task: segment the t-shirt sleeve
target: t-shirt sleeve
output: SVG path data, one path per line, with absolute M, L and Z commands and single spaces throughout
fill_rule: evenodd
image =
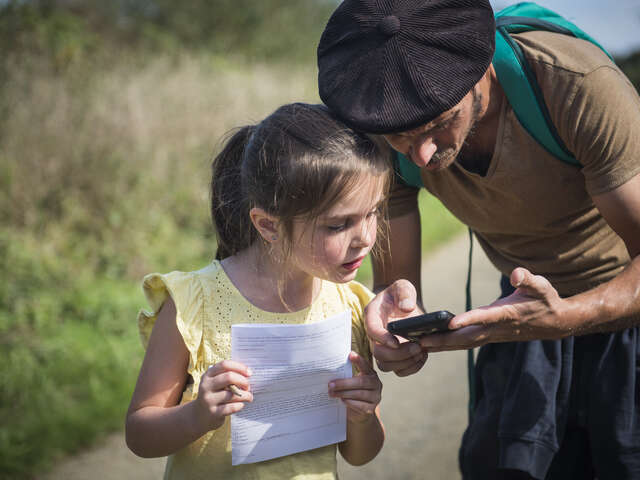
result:
M 142 285 L 143 291 L 151 310 L 141 310 L 138 315 L 138 325 L 140 336 L 145 350 L 159 311 L 166 300 L 170 295 L 176 307 L 176 325 L 189 352 L 189 361 L 188 372 L 193 378 L 196 385 L 200 382 L 199 373 L 203 371 L 204 356 L 202 346 L 204 319 L 202 286 L 200 281 L 193 273 L 177 272 L 172 272 L 168 274 L 150 274 L 144 277 Z
M 575 155 L 583 166 L 586 188 L 590 195 L 605 193 L 623 184 L 640 172 L 640 98 L 635 89 L 617 67 L 611 65 L 598 68 L 585 76 L 573 102 L 572 111 L 574 115 L 570 120 L 576 127 L 576 135 L 573 147 Z

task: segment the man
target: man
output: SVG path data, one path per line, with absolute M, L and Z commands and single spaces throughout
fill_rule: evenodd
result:
M 486 0 L 344 0 L 329 21 L 318 46 L 319 88 L 322 100 L 352 128 L 384 136 L 389 145 L 420 167 L 423 186 L 473 230 L 492 263 L 502 272 L 503 298 L 488 306 L 462 313 L 452 320 L 450 333 L 425 337 L 419 344 L 399 342 L 383 328 L 390 319 L 419 313 L 412 284 L 420 290 L 420 222 L 415 189 L 398 184 L 391 195 L 391 255 L 375 266 L 375 287 L 382 291 L 367 308 L 367 328 L 380 369 L 406 376 L 421 369 L 428 352 L 480 347 L 476 369 L 477 396 L 460 451 L 460 467 L 464 478 L 588 478 L 609 479 L 640 478 L 640 377 L 640 339 L 638 335 L 640 300 L 640 100 L 632 85 L 600 49 L 586 41 L 550 32 L 530 32 L 514 35 L 538 80 L 552 123 L 580 166 L 569 165 L 551 155 L 522 128 L 503 92 L 492 64 L 496 36 L 492 9 Z

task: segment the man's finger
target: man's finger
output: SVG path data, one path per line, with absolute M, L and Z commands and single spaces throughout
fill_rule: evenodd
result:
M 462 350 L 477 347 L 485 342 L 487 337 L 488 327 L 478 326 L 470 326 L 454 331 L 437 333 L 421 337 L 420 342 L 420 346 L 425 350 L 431 353 L 435 352 L 457 350 Z
M 523 290 L 527 294 L 536 297 L 540 297 L 545 295 L 553 288 L 549 281 L 543 276 L 533 274 L 528 270 L 522 267 L 518 267 L 511 272 L 510 281 L 513 287 Z

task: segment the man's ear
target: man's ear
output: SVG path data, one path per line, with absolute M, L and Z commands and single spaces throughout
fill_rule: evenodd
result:
M 252 223 L 266 243 L 272 243 L 278 240 L 280 235 L 278 218 L 268 213 L 263 209 L 259 207 L 253 207 L 249 213 Z

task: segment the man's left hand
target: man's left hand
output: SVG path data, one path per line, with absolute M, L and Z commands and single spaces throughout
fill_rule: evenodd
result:
M 566 303 L 546 278 L 533 274 L 524 268 L 515 268 L 510 277 L 510 282 L 516 289 L 514 293 L 487 306 L 477 308 L 456 316 L 451 320 L 450 327 L 454 331 L 423 336 L 420 341 L 422 348 L 428 352 L 469 349 L 491 343 L 540 339 L 559 339 L 572 334 L 571 326 L 561 320 L 561 313 L 567 309 Z

